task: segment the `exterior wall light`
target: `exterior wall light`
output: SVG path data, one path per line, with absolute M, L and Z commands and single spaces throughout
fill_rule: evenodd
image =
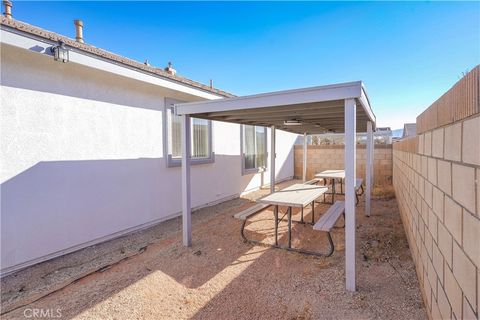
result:
M 295 126 L 302 125 L 303 123 L 302 121 L 293 119 L 294 120 L 286 120 L 284 121 L 284 125 L 289 126 Z
M 68 62 L 69 60 L 69 51 L 66 47 L 64 42 L 60 41 L 59 42 L 57 46 L 52 46 L 50 49 L 53 54 L 55 62 L 56 61 L 60 61 L 64 63 Z

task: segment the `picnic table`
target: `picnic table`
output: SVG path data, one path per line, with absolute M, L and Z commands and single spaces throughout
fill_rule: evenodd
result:
M 316 223 L 314 219 L 314 208 L 315 200 L 327 191 L 329 187 L 310 184 L 295 184 L 276 192 L 268 195 L 258 200 L 255 205 L 235 214 L 234 217 L 243 221 L 240 232 L 244 241 L 256 244 L 271 246 L 271 247 L 293 251 L 305 254 L 319 256 L 331 256 L 335 249 L 333 240 L 331 234 L 331 232 L 342 213 L 345 219 L 345 205 L 343 201 L 336 201 L 320 218 Z M 293 222 L 305 224 L 303 220 L 303 208 L 310 204 L 312 205 L 312 220 L 313 230 L 326 232 L 329 245 L 329 250 L 324 252 L 310 251 L 291 247 L 291 226 Z M 248 218 L 261 212 L 272 206 L 274 207 L 275 229 L 275 244 L 271 245 L 255 240 L 247 238 L 244 232 L 246 224 Z M 288 213 L 288 247 L 283 247 L 278 245 L 278 225 Z M 302 217 L 300 221 L 292 221 L 292 207 L 301 208 Z M 282 218 L 278 218 L 279 206 L 288 207 Z
M 278 223 L 284 218 L 278 219 L 278 206 L 284 206 L 288 208 L 284 216 L 288 214 L 288 247 L 284 249 L 310 254 L 316 254 L 309 251 L 292 248 L 291 243 L 292 208 L 294 207 L 302 209 L 302 219 L 299 223 L 303 223 L 303 208 L 311 204 L 312 208 L 312 225 L 314 222 L 314 201 L 327 191 L 327 187 L 323 186 L 300 184 L 295 184 L 286 188 L 266 196 L 258 200 L 259 203 L 274 206 L 275 223 L 275 246 L 279 247 L 278 242 Z
M 315 174 L 315 178 L 322 179 L 326 182 L 326 179 L 331 179 L 332 183 L 332 203 L 334 203 L 334 200 L 336 192 L 336 180 L 340 180 L 340 182 L 341 190 L 339 194 L 343 194 L 343 181 L 345 178 L 345 170 L 339 169 L 336 169 L 332 170 L 326 170 L 319 173 Z

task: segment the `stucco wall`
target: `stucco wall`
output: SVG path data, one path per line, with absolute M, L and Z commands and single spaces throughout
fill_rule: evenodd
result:
M 340 169 L 344 168 L 344 145 L 309 145 L 307 151 L 307 180 L 313 179 L 314 174 L 325 170 L 336 169 Z M 387 185 L 392 183 L 392 145 L 375 145 L 374 152 L 374 183 L 378 185 Z M 366 170 L 366 149 L 365 145 L 357 145 L 357 176 L 365 180 Z M 300 178 L 303 176 L 303 145 L 295 145 L 295 177 Z
M 477 78 L 472 78 L 472 74 L 462 80 L 419 117 L 422 123 L 419 135 L 394 144 L 393 159 L 393 179 L 396 196 L 418 276 L 429 318 L 434 319 L 478 319 L 480 302 L 480 117 L 479 110 L 471 111 L 470 104 L 460 104 L 455 101 L 470 101 L 470 96 L 480 102 L 478 68 L 473 71 Z M 447 112 L 455 116 L 440 122 L 439 113 Z
M 1 63 L 1 270 L 5 272 L 111 238 L 132 230 L 173 217 L 181 212 L 181 168 L 167 168 L 163 147 L 162 119 L 165 97 L 188 101 L 202 99 L 194 95 L 175 91 L 73 63 L 57 63 L 50 57 L 34 52 L 2 44 Z M 213 137 L 215 163 L 192 166 L 192 206 L 199 207 L 233 197 L 260 186 L 260 173 L 242 176 L 240 150 L 240 125 L 213 122 Z M 293 176 L 293 145 L 296 135 L 278 131 L 276 179 L 284 179 Z M 264 179 L 268 182 L 270 172 L 266 171 Z

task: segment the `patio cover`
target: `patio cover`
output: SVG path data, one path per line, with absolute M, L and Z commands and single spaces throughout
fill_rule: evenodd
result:
M 345 133 L 345 208 L 346 222 L 345 233 L 346 289 L 355 292 L 355 191 L 356 169 L 356 132 L 367 132 L 366 200 L 366 214 L 370 215 L 370 204 L 371 186 L 373 179 L 373 131 L 375 127 L 376 118 L 372 111 L 366 91 L 362 81 L 290 90 L 214 100 L 185 103 L 175 105 L 175 114 L 182 116 L 182 201 L 183 241 L 186 246 L 191 246 L 190 160 L 190 145 L 191 141 L 190 124 L 190 117 L 249 125 L 265 126 L 271 128 L 271 149 L 270 154 L 275 154 L 275 129 L 304 135 L 303 179 L 306 179 L 306 140 L 308 134 L 318 134 L 328 132 Z M 270 190 L 274 193 L 275 174 L 270 174 Z M 270 171 L 275 173 L 275 157 L 270 157 Z M 290 121 L 294 121 L 296 125 L 285 125 Z
M 176 115 L 188 115 L 198 118 L 237 123 L 270 127 L 274 125 L 277 129 L 300 134 L 318 134 L 328 132 L 345 132 L 344 117 L 345 99 L 353 99 L 360 108 L 356 108 L 357 132 L 367 132 L 367 120 L 375 124 L 375 117 L 370 106 L 369 100 L 362 82 L 354 82 L 283 91 L 215 100 L 178 104 L 176 108 Z M 300 120 L 302 125 L 284 125 L 284 120 Z

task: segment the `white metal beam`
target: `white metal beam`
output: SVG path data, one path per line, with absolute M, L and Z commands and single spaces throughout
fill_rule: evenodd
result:
M 307 133 L 304 133 L 303 139 L 303 176 L 302 174 L 303 179 L 303 183 L 305 183 L 307 180 L 306 176 L 307 174 L 307 148 L 308 150 L 307 143 L 307 137 L 308 139 Z
M 356 104 L 355 99 L 346 99 L 345 102 L 345 261 L 346 289 L 349 291 L 356 291 L 355 251 L 355 237 L 356 230 L 355 223 L 355 204 L 356 163 Z
M 224 112 L 214 112 L 205 114 L 209 117 L 213 117 L 220 120 L 239 120 L 264 116 L 280 118 L 287 114 L 293 116 L 302 115 L 300 116 L 311 115 L 317 115 L 326 116 L 331 115 L 338 116 L 338 114 L 343 114 L 343 99 L 342 102 L 342 106 L 338 106 L 337 101 L 331 102 L 332 101 L 305 104 L 290 106 L 280 106 L 273 108 L 260 108 L 247 110 L 243 112 L 239 110 L 235 112 L 228 111 Z
M 368 96 L 366 92 L 364 84 L 362 82 L 362 85 L 361 96 L 358 98 L 363 107 L 363 108 L 365 112 L 368 116 L 369 120 L 373 122 L 373 126 L 375 130 L 376 126 L 376 117 L 372 110 Z
M 371 216 L 371 199 L 372 187 L 373 179 L 372 181 L 373 167 L 373 133 L 372 122 L 368 120 L 367 125 L 367 134 L 366 157 L 366 183 L 365 212 L 366 216 Z
M 190 169 L 191 137 L 190 116 L 186 115 L 182 115 L 182 145 L 181 143 L 182 151 L 182 166 L 181 170 L 182 174 L 182 219 L 183 241 L 183 245 L 188 247 L 191 246 L 192 241 L 191 218 L 191 197 L 190 174 Z
M 373 130 L 372 130 L 371 155 L 371 177 L 371 182 L 372 190 L 373 192 L 374 181 L 375 181 L 374 177 L 375 175 L 374 166 L 375 160 L 374 156 L 375 144 L 375 139 L 374 141 L 375 135 L 374 136 L 375 130 L 375 123 L 372 123 Z
M 202 113 L 207 113 L 240 110 L 244 111 L 250 109 L 264 108 L 300 104 L 347 99 L 360 98 L 362 94 L 362 81 L 307 88 L 281 91 L 247 96 L 228 98 L 217 100 L 203 101 L 178 104 L 175 109 L 176 115 L 188 114 L 192 115 Z
M 276 130 L 275 126 L 271 126 L 271 140 L 270 161 L 270 192 L 273 193 L 275 192 L 275 168 L 276 148 Z

